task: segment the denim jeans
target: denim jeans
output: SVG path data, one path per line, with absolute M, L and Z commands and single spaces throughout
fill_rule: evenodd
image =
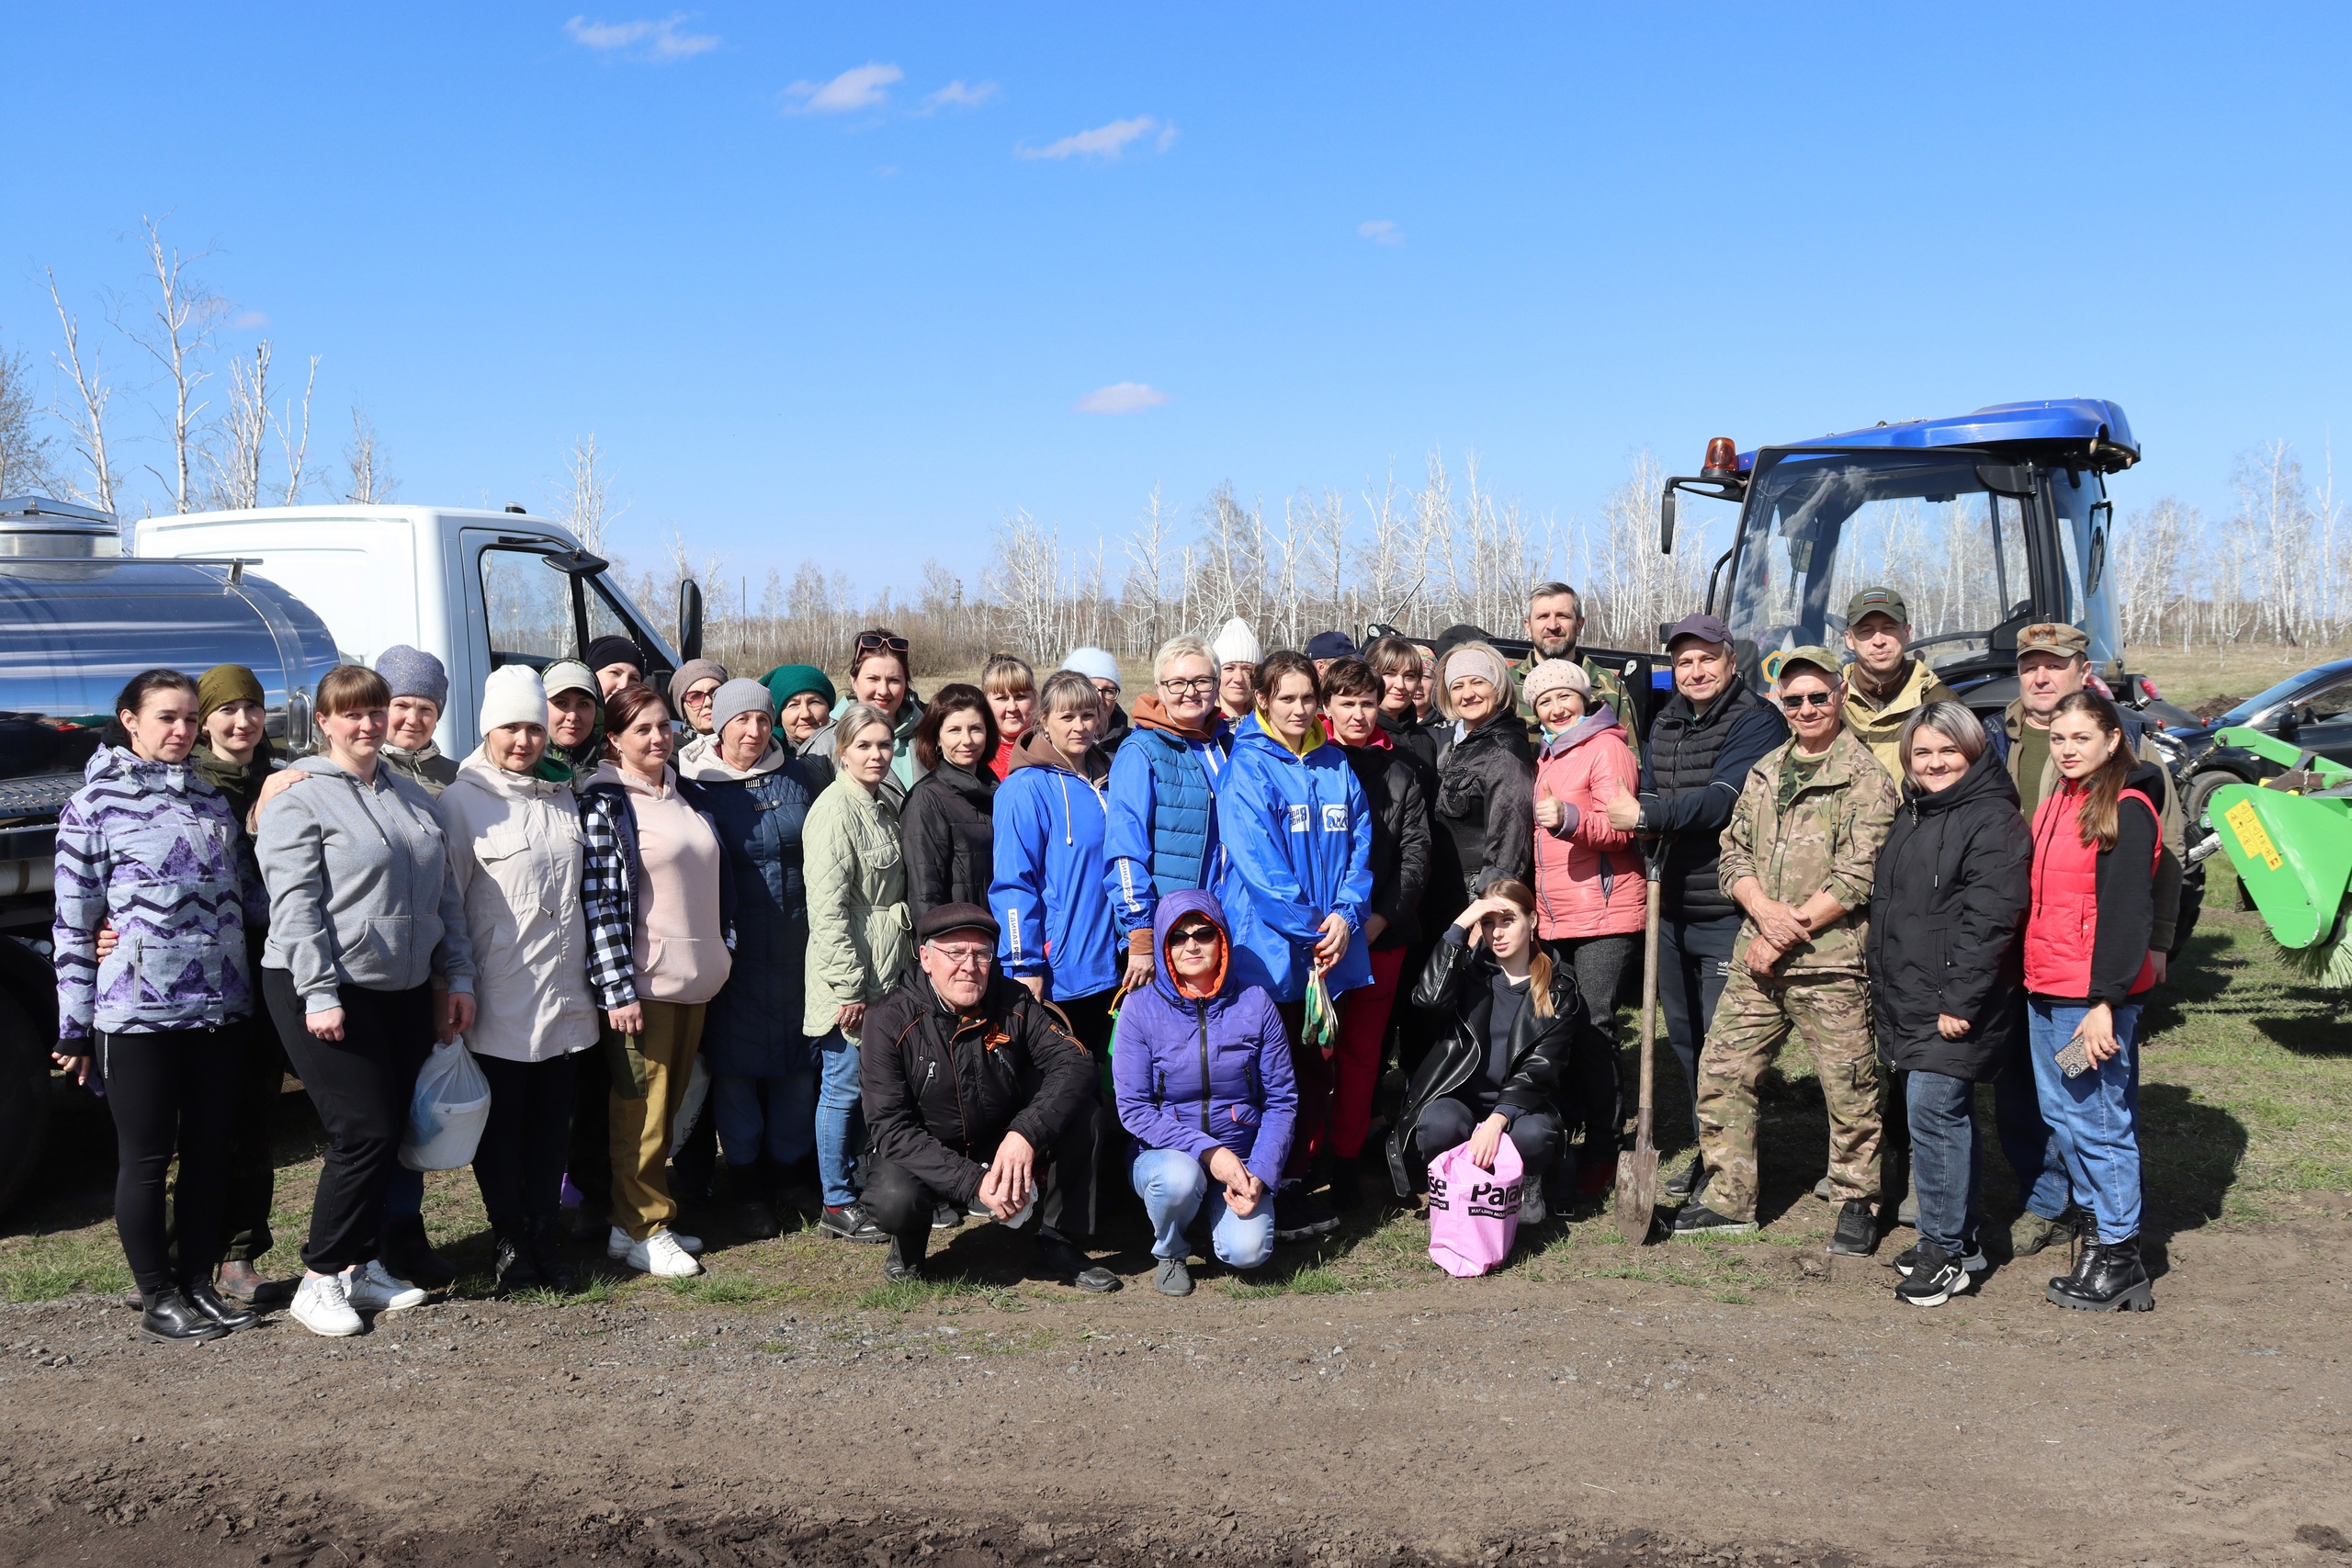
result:
M 2033 1048 L 2030 1032 L 2010 1060 L 2004 1064 L 1995 1084 L 1995 1123 L 2004 1155 L 2015 1174 L 2022 1208 L 2053 1222 L 2064 1216 L 2070 1190 L 2051 1129 L 2042 1112 L 2037 1078 L 2032 1063 Z
M 1132 1167 L 1132 1182 L 1145 1207 L 1155 1235 L 1152 1251 L 1158 1258 L 1184 1258 L 1189 1250 L 1183 1233 L 1205 1201 L 1215 1201 L 1216 1217 L 1211 1233 L 1214 1254 L 1230 1268 L 1250 1269 L 1265 1262 L 1274 1244 L 1273 1203 L 1270 1193 L 1251 1217 L 1240 1217 L 1224 1201 L 1222 1186 L 1210 1197 L 1211 1181 L 1200 1159 L 1177 1150 L 1158 1149 L 1138 1151 Z
M 2057 1156 L 2076 1203 L 2094 1219 L 2098 1241 L 2108 1245 L 2137 1236 L 2142 1221 L 2142 1179 L 2138 1137 L 2137 1004 L 2113 1008 L 2114 1034 L 2121 1049 L 2106 1062 L 2075 1077 L 2066 1077 L 2055 1063 L 2056 1055 L 2070 1041 L 2088 1010 L 2036 998 L 2030 1000 L 2030 1046 L 2041 1111 L 2052 1131 Z
M 711 1079 L 711 1104 L 727 1164 L 739 1168 L 752 1165 L 763 1155 L 777 1165 L 790 1165 L 808 1156 L 814 1145 L 818 1087 L 817 1072 L 804 1071 L 767 1077 L 717 1075 Z
M 852 1168 L 864 1151 L 865 1133 L 861 1094 L 859 1046 L 837 1032 L 814 1043 L 820 1055 L 820 1085 L 817 1099 L 815 1139 L 823 1204 L 829 1207 L 844 1207 L 857 1201 Z
M 1957 1257 L 1978 1227 L 1983 1155 L 1973 1117 L 1973 1084 L 1967 1079 L 1917 1069 L 1902 1075 L 1912 1149 L 1913 1186 L 1918 1201 L 1917 1231 L 1921 1238 Z
M 1718 1003 L 1725 988 L 1741 919 L 1736 914 L 1711 920 L 1686 922 L 1668 919 L 1661 921 L 1658 983 L 1660 1013 L 1668 1041 L 1683 1072 L 1692 1102 L 1690 1130 L 1694 1145 L 1700 1134 L 1696 1108 L 1699 1081 L 1698 1061 Z

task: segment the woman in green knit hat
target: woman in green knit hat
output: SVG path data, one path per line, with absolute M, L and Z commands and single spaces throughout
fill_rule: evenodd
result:
M 797 756 L 808 757 L 811 739 L 828 728 L 838 694 L 833 682 L 821 669 L 809 664 L 787 664 L 775 667 L 763 679 L 777 714 L 777 730 Z

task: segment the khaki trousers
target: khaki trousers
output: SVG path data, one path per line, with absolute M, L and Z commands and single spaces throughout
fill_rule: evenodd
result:
M 609 1145 L 612 1170 L 611 1221 L 637 1241 L 671 1226 L 678 1208 L 669 1190 L 667 1167 L 675 1123 L 688 1091 L 707 1005 L 642 1001 L 643 1032 L 622 1036 L 606 1028 L 602 1036 L 613 1082 L 609 1100 Z

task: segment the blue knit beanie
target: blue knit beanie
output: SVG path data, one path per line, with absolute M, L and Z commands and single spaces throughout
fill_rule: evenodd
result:
M 446 669 L 438 657 L 407 645 L 396 645 L 384 650 L 376 660 L 375 671 L 387 682 L 391 698 L 406 696 L 424 698 L 446 711 L 448 683 Z

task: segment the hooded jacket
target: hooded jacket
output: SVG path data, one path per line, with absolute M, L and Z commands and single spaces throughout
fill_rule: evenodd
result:
M 1293 1140 L 1298 1099 L 1286 1033 L 1273 1001 L 1261 988 L 1241 985 L 1234 972 L 1231 931 L 1219 900 L 1204 891 L 1174 891 L 1159 903 L 1153 932 L 1157 965 L 1151 985 L 1128 995 L 1122 1004 L 1112 1064 L 1119 1119 L 1140 1150 L 1174 1149 L 1198 1159 L 1221 1146 L 1236 1155 L 1270 1190 L 1277 1188 Z M 1205 917 L 1222 932 L 1216 990 L 1204 998 L 1178 990 L 1167 947 L 1169 932 L 1186 916 Z
M 95 1033 L 146 1032 L 216 1026 L 253 1013 L 254 993 L 245 931 L 266 919 L 266 896 L 242 852 L 242 833 L 224 795 L 199 776 L 194 764 L 147 761 L 123 748 L 101 746 L 85 766 L 85 783 L 66 802 L 56 827 L 52 931 L 60 1040 L 85 1040 Z M 118 946 L 102 964 L 95 956 L 96 932 L 107 924 L 118 933 Z
M 1645 921 L 1645 894 L 1641 855 L 1632 834 L 1611 827 L 1605 812 L 1608 801 L 1635 790 L 1639 773 L 1624 730 L 1612 708 L 1604 704 L 1544 745 L 1536 763 L 1536 792 L 1563 804 L 1563 826 L 1533 829 L 1534 878 L 1539 935 L 1548 941 L 1640 931 Z
M 2023 1038 L 2025 1021 L 2021 933 L 2030 900 L 2030 837 L 2001 760 L 1988 748 L 1958 781 L 1940 792 L 1925 792 L 1909 781 L 1874 868 L 1867 950 L 1874 1026 L 1881 1057 L 1897 1070 L 1922 1070 L 1973 1081 L 1992 1080 Z M 1945 1040 L 1937 1026 L 1939 1013 L 1968 1021 L 1972 1028 L 1958 1040 Z
M 1894 693 L 1882 703 L 1867 689 L 1859 664 L 1846 671 L 1847 696 L 1844 707 L 1844 723 L 1869 749 L 1892 778 L 1899 782 L 1905 778 L 1905 769 L 1899 752 L 1900 732 L 1910 716 L 1931 702 L 1956 700 L 1956 694 L 1939 680 L 1923 659 L 1911 659 Z
M 1481 727 L 1462 733 L 1458 721 L 1448 721 L 1438 732 L 1440 785 L 1433 809 L 1443 838 L 1438 874 L 1433 878 L 1427 917 L 1432 929 L 1451 920 L 1490 882 L 1502 877 L 1525 882 L 1532 874 L 1532 762 L 1524 728 L 1512 714 L 1499 713 Z
M 1237 975 L 1243 984 L 1263 987 L 1277 1002 L 1296 1002 L 1305 997 L 1324 919 L 1337 911 L 1351 931 L 1346 951 L 1325 976 L 1331 996 L 1368 983 L 1373 976 L 1363 930 L 1373 893 L 1373 829 L 1369 802 L 1342 749 L 1314 733 L 1312 749 L 1302 758 L 1267 729 L 1261 714 L 1242 721 L 1216 807 L 1219 836 L 1232 860 L 1227 912 L 1233 935 Z
M 1110 772 L 1106 888 L 1119 931 L 1133 934 L 1152 929 L 1159 897 L 1180 889 L 1222 890 L 1227 858 L 1217 839 L 1214 803 L 1232 745 L 1232 731 L 1213 707 L 1205 732 L 1185 732 L 1171 723 L 1157 693 L 1146 693 L 1135 705 L 1132 728 Z
M 2153 943 L 2154 887 L 2164 849 L 2155 801 L 2162 785 L 2162 771 L 2142 763 L 2127 778 L 2118 804 L 2118 840 L 2109 850 L 2082 843 L 2077 817 L 2087 792 L 2073 781 L 2064 782 L 2038 808 L 2032 823 L 2031 906 L 2025 931 L 2024 979 L 2030 993 L 2063 1003 L 2120 1005 L 2154 986 Z
M 477 1054 L 522 1063 L 547 1060 L 594 1045 L 599 1026 L 588 980 L 588 940 L 582 892 L 585 858 L 576 798 L 567 786 L 499 768 L 479 751 L 458 765 L 456 778 L 435 803 L 448 847 L 449 872 L 465 910 L 467 934 L 475 957 L 477 1019 L 465 1042 Z
M 895 987 L 910 967 L 912 944 L 899 818 L 884 787 L 870 793 L 844 773 L 819 795 L 806 820 L 802 832 L 808 921 L 802 1031 L 815 1040 L 839 1032 L 839 1010 L 849 1004 L 876 1002 Z M 854 1043 L 863 1034 L 840 1031 Z
M 1005 1133 L 1018 1133 L 1042 1155 L 1050 1154 L 1095 1106 L 1095 1059 L 1074 1037 L 1058 1010 L 1033 998 L 1024 987 L 1001 975 L 994 976 L 971 1012 L 957 1011 L 940 998 L 925 972 L 914 968 L 867 1012 L 860 1066 L 862 1102 L 868 1133 L 866 1160 L 892 1163 L 959 1206 L 973 1198 Z
M 993 804 L 998 779 L 984 764 L 970 770 L 944 761 L 917 783 L 909 793 L 901 816 L 910 913 L 917 922 L 933 907 L 956 903 L 988 905 L 994 864 Z
M 1129 713 L 1114 700 L 1108 707 L 1101 731 L 1095 743 L 1107 759 L 1114 759 L 1134 731 Z
M 686 766 L 726 857 L 734 891 L 732 962 L 727 983 L 712 999 L 704 1024 L 701 1051 L 710 1073 L 728 1077 L 778 1077 L 814 1066 L 804 1027 L 804 976 L 810 928 L 803 862 L 807 818 L 827 784 L 779 741 L 774 739 L 751 770 L 732 770 L 712 754 Z
M 1489 952 L 1471 949 L 1455 927 L 1435 943 L 1411 998 L 1415 1008 L 1451 1019 L 1451 1024 L 1413 1073 L 1385 1147 L 1392 1180 L 1398 1196 L 1409 1197 L 1413 1188 L 1408 1156 L 1419 1117 L 1433 1100 L 1452 1094 L 1472 1079 L 1487 1055 L 1494 979 L 1499 967 Z M 1519 1112 L 1556 1112 L 1555 1096 L 1572 1041 L 1585 1026 L 1586 1013 L 1569 964 L 1553 964 L 1550 991 L 1553 1017 L 1541 1018 L 1532 1005 L 1521 1005 L 1510 1028 L 1508 1068 L 1497 1107 Z
M 1109 807 L 1104 788 L 1111 761 L 1093 748 L 1082 759 L 1085 773 L 1075 773 L 1052 747 L 1042 724 L 1022 739 L 1009 775 L 995 791 L 993 870 L 988 902 L 1001 927 L 999 957 L 1006 974 L 1018 978 L 1043 977 L 1047 1000 L 1091 997 L 1116 986 L 1125 943 L 1115 929 L 1105 886 L 1104 849 Z
M 1396 744 L 1386 728 L 1376 728 L 1370 742 L 1361 747 L 1340 746 L 1366 796 L 1373 830 L 1371 863 L 1374 882 L 1367 913 L 1382 917 L 1386 923 L 1372 949 L 1384 952 L 1409 944 L 1418 937 L 1419 910 L 1429 885 L 1432 863 L 1430 795 L 1423 790 L 1421 765 L 1411 753 Z

